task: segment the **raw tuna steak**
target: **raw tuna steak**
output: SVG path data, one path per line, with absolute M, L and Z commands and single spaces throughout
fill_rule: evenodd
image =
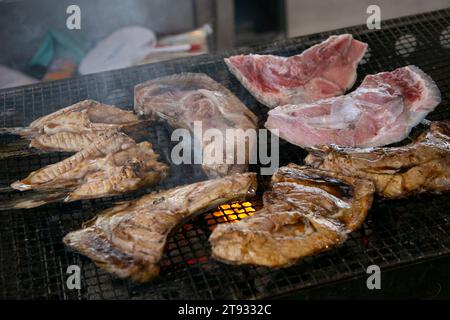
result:
M 268 119 L 265 125 L 269 130 L 278 129 L 280 137 L 298 146 L 307 147 L 332 144 L 355 147 L 370 147 L 381 146 L 400 141 L 408 136 L 412 128 L 422 121 L 441 101 L 440 91 L 432 79 L 416 66 L 407 66 L 396 70 L 367 76 L 359 88 L 347 95 L 338 97 L 325 99 L 314 103 L 281 106 L 270 111 Z
M 234 56 L 224 59 L 229 69 L 252 95 L 261 103 L 271 108 L 282 105 L 310 102 L 325 98 L 342 95 L 345 91 L 352 87 L 355 81 L 357 65 L 367 50 L 367 44 L 353 39 L 351 34 L 330 37 L 325 41 L 310 48 L 301 54 L 289 57 L 283 57 L 271 55 L 261 55 L 255 54 Z

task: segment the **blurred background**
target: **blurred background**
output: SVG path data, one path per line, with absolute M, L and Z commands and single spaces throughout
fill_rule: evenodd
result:
M 254 44 L 365 23 L 368 16 L 366 10 L 369 5 L 375 4 L 381 7 L 381 18 L 386 19 L 450 7 L 450 0 L 401 0 L 397 1 L 383 0 L 318 0 L 314 1 L 292 0 L 97 0 L 0 0 L 0 88 L 58 79 L 79 75 L 209 52 Z M 70 23 L 78 22 L 82 29 L 68 29 L 68 19 Z M 79 12 L 67 9 L 72 5 L 78 6 Z

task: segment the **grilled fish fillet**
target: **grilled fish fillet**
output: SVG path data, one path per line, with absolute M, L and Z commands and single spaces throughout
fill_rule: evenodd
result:
M 11 187 L 18 190 L 41 189 L 51 189 L 68 188 L 72 190 L 65 200 L 66 201 L 108 196 L 136 190 L 141 187 L 154 184 L 158 182 L 165 177 L 168 171 L 168 166 L 157 161 L 158 155 L 153 151 L 152 146 L 149 142 L 138 143 L 123 133 L 107 131 L 100 134 L 98 138 L 87 148 L 60 162 L 45 167 L 31 173 L 27 178 L 13 183 Z
M 307 164 L 317 168 L 339 172 L 369 179 L 374 182 L 378 195 L 387 198 L 401 198 L 414 194 L 426 192 L 435 193 L 442 193 L 450 190 L 450 121 L 432 122 L 429 130 L 421 135 L 412 143 L 403 147 L 381 148 L 344 148 L 332 145 L 319 147 L 311 151 L 305 160 Z
M 176 128 L 184 128 L 194 132 L 194 122 L 201 122 L 203 132 L 212 129 L 220 132 L 225 139 L 221 142 L 203 137 L 198 137 L 203 155 L 203 168 L 208 177 L 213 178 L 246 171 L 250 153 L 256 149 L 256 139 L 257 117 L 235 96 L 227 89 L 206 75 L 194 73 L 182 73 L 152 80 L 135 86 L 135 111 L 149 120 L 164 119 L 172 126 Z M 232 151 L 240 146 L 246 146 L 244 159 L 237 161 L 237 152 L 227 154 L 227 149 Z M 242 134 L 235 138 L 226 135 L 226 129 L 243 129 Z M 215 156 L 216 148 L 223 151 L 223 157 Z M 250 129 L 250 134 L 246 137 L 243 132 Z
M 141 123 L 137 116 L 131 111 L 125 111 L 121 109 L 92 100 L 85 100 L 57 111 L 49 115 L 41 117 L 34 121 L 26 128 L 4 128 L 7 131 L 18 134 L 27 139 L 31 139 L 30 146 L 45 151 L 61 151 L 74 152 L 79 151 L 91 145 L 101 132 L 108 130 L 130 130 Z
M 371 181 L 350 177 L 335 173 L 289 164 L 288 166 L 279 168 L 272 178 L 271 190 L 266 192 L 263 197 L 263 208 L 250 217 L 243 219 L 237 223 L 223 224 L 218 225 L 213 231 L 210 238 L 212 249 L 212 256 L 217 259 L 231 264 L 252 264 L 273 267 L 285 267 L 293 264 L 303 257 L 313 255 L 331 248 L 345 241 L 347 234 L 358 228 L 363 222 L 372 203 L 374 187 Z
M 67 234 L 63 240 L 65 244 L 92 259 L 97 265 L 121 278 L 130 278 L 135 281 L 142 282 L 148 281 L 155 277 L 159 274 L 159 265 L 168 236 L 181 222 L 199 213 L 209 210 L 229 201 L 245 199 L 246 197 L 254 195 L 257 187 L 256 175 L 252 172 L 242 174 L 236 174 L 219 179 L 200 182 L 146 195 L 137 200 L 123 203 L 106 210 L 89 222 L 83 225 L 82 229 Z

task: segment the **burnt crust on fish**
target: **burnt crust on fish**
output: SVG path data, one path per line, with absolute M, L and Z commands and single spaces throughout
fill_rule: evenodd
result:
M 129 278 L 138 282 L 146 282 L 156 277 L 159 273 L 160 268 L 159 263 L 162 258 L 165 245 L 168 237 L 180 223 L 198 214 L 214 208 L 224 203 L 236 200 L 242 200 L 255 195 L 257 184 L 256 173 L 251 173 L 236 174 L 215 180 L 204 181 L 146 195 L 136 200 L 122 203 L 104 211 L 95 218 L 84 224 L 80 230 L 74 231 L 66 235 L 63 241 L 68 246 L 93 260 L 97 265 L 121 278 Z
M 92 100 L 84 100 L 45 116 L 39 118 L 34 121 L 26 128 L 11 128 L 9 131 L 30 140 L 30 146 L 43 151 L 54 151 L 77 152 L 89 146 L 103 131 L 132 131 L 135 127 L 139 127 L 142 121 L 131 111 L 126 111 L 110 105 L 105 104 Z M 8 132 L 8 127 L 4 129 Z
M 151 80 L 135 86 L 135 111 L 141 116 L 147 119 L 167 121 L 173 128 L 184 128 L 193 132 L 194 122 L 201 121 L 204 133 L 207 129 L 219 130 L 225 138 L 225 129 L 241 129 L 245 131 L 250 130 L 255 131 L 247 137 L 243 135 L 243 140 L 224 140 L 223 145 L 224 155 L 223 160 L 219 158 L 220 163 L 215 163 L 213 154 L 216 146 L 221 146 L 214 141 L 203 139 L 200 143 L 203 153 L 203 169 L 209 178 L 214 178 L 247 171 L 250 154 L 256 147 L 256 137 L 252 134 L 256 132 L 258 119 L 232 92 L 206 75 L 198 73 L 181 73 Z M 233 159 L 230 154 L 227 159 L 227 149 L 235 148 L 241 144 L 246 146 L 245 163 L 237 163 L 235 151 Z
M 359 228 L 364 221 L 373 199 L 374 185 L 368 180 L 351 177 L 332 172 L 320 170 L 293 164 L 279 168 L 272 178 L 270 190 L 263 194 L 263 208 L 250 217 L 245 218 L 237 223 L 221 224 L 214 229 L 209 240 L 212 247 L 212 255 L 215 259 L 232 264 L 251 264 L 272 267 L 286 267 L 296 263 L 299 259 L 328 250 L 344 241 L 349 233 Z
M 99 136 L 99 132 L 87 132 L 83 133 L 75 132 L 59 132 L 52 134 L 45 134 L 39 135 L 33 138 L 30 142 L 29 146 L 39 150 L 48 152 L 53 151 L 57 151 L 74 152 L 79 151 L 87 147 L 95 141 Z
M 402 147 L 378 148 L 345 148 L 333 145 L 329 146 L 322 146 L 314 148 L 305 159 L 306 163 L 316 168 L 335 171 L 368 179 L 373 180 L 378 195 L 385 198 L 401 198 L 420 193 L 441 193 L 450 191 L 450 120 L 438 122 L 432 122 L 430 128 L 411 143 Z
M 168 165 L 158 161 L 159 155 L 153 151 L 151 143 L 145 141 L 138 143 L 123 133 L 112 131 L 107 131 L 100 134 L 98 138 L 88 147 L 66 159 L 33 172 L 25 179 L 14 182 L 11 187 L 21 191 L 33 189 L 55 189 L 66 188 L 71 191 L 64 201 L 72 201 L 76 200 L 109 196 L 137 190 L 139 188 L 155 184 L 162 180 L 167 175 Z

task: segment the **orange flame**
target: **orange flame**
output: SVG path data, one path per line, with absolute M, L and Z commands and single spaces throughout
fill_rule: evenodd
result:
M 234 202 L 227 204 L 222 205 L 216 208 L 216 210 L 211 213 L 205 215 L 204 217 L 207 221 L 210 230 L 214 229 L 218 223 L 235 223 L 242 219 L 243 219 L 254 214 L 255 210 L 251 202 L 246 201 L 244 202 Z

